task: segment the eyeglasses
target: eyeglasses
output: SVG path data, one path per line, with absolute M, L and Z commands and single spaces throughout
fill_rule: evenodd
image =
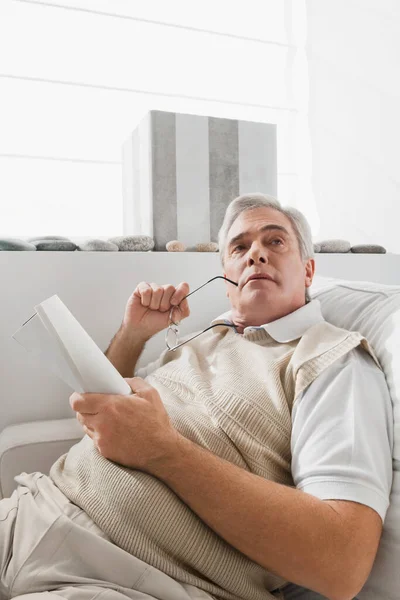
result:
M 167 330 L 165 338 L 166 346 L 169 351 L 174 351 L 181 346 L 190 341 L 201 335 L 201 334 L 218 325 L 220 325 L 220 323 L 215 324 L 208 327 L 204 330 L 202 332 L 198 333 L 189 339 L 183 342 L 179 343 L 179 320 L 177 324 L 173 319 L 173 312 L 175 309 L 179 309 L 179 304 L 171 309 L 169 317 L 170 323 Z M 225 277 L 221 276 L 216 276 L 205 283 L 184 297 L 181 302 L 190 296 L 209 283 L 219 278 L 229 282 L 236 286 L 239 284 Z M 235 327 L 235 325 L 226 324 L 228 325 L 226 326 Z

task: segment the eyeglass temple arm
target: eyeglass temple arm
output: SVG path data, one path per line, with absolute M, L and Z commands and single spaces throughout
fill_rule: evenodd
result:
M 218 278 L 221 278 L 237 286 L 239 285 L 239 284 L 223 276 L 215 276 L 191 292 L 183 298 L 177 306 L 173 306 L 171 309 L 169 317 L 171 324 L 176 325 L 177 327 L 178 323 L 176 323 L 172 320 L 172 316 L 174 308 L 178 307 L 179 309 L 179 306 L 183 301 L 185 299 L 212 281 Z
M 223 276 L 216 276 L 214 277 L 197 288 L 184 297 L 181 302 L 186 298 L 200 289 L 212 281 L 218 278 L 221 278 L 237 286 L 239 285 L 239 284 Z
M 170 348 L 167 342 L 167 346 L 170 351 L 172 351 L 176 350 L 176 349 L 201 335 L 210 329 L 214 327 L 224 325 L 222 326 L 233 327 L 237 327 L 233 324 L 227 324 L 217 323 L 208 327 L 191 338 L 182 343 Z
M 215 276 L 191 292 L 182 299 L 180 303 L 185 299 L 215 279 L 220 278 L 226 280 L 234 285 L 238 286 L 239 284 L 223 276 Z M 207 328 L 195 336 L 186 341 L 188 342 L 194 339 L 206 331 L 220 324 L 215 324 Z M 186 342 L 181 343 L 174 347 L 170 348 L 166 338 L 166 344 L 168 349 L 174 351 Z M 172 315 L 174 307 L 170 310 L 170 317 L 171 324 L 169 328 L 173 325 L 177 326 L 179 325 L 172 320 Z M 233 325 L 229 325 L 227 326 L 236 327 Z

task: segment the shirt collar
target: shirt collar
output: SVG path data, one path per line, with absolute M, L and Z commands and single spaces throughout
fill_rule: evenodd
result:
M 319 299 L 313 299 L 305 305 L 283 317 L 269 323 L 259 326 L 249 326 L 245 328 L 243 333 L 263 328 L 274 340 L 280 343 L 285 343 L 290 342 L 299 338 L 312 326 L 320 322 L 324 321 L 321 310 Z M 224 325 L 233 323 L 231 319 L 231 309 L 212 321 L 210 325 L 219 324 Z

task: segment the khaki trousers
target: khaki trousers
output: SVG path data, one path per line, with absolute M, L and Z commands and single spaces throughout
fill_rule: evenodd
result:
M 161 571 L 145 563 L 116 546 L 93 522 L 84 511 L 69 501 L 47 476 L 40 473 L 22 474 L 15 479 L 19 485 L 10 498 L 0 500 L 0 600 L 15 598 L 30 600 L 117 600 L 210 600 L 212 596 L 192 585 L 179 583 Z

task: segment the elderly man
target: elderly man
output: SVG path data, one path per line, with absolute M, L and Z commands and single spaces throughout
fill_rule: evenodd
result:
M 139 377 L 131 377 L 146 341 L 171 323 L 189 316 L 187 283 L 177 286 L 140 283 L 128 301 L 121 327 L 106 354 L 132 387 L 132 395 L 73 394 L 69 400 L 87 436 L 54 464 L 48 478 L 40 473 L 19 475 L 19 487 L 10 500 L 0 502 L 0 598 L 49 590 L 51 596 L 77 600 L 92 600 L 100 594 L 107 600 L 158 598 L 164 600 L 212 598 L 232 600 L 260 600 L 269 598 L 350 600 L 358 594 L 372 569 L 388 504 L 392 478 L 391 455 L 393 440 L 391 404 L 384 377 L 367 342 L 360 334 L 339 329 L 323 320 L 317 299 L 311 301 L 308 294 L 315 268 L 309 227 L 302 214 L 293 209 L 283 209 L 275 199 L 258 194 L 236 198 L 228 207 L 219 238 L 226 288 L 232 310 L 213 321 L 212 327 L 136 373 Z

